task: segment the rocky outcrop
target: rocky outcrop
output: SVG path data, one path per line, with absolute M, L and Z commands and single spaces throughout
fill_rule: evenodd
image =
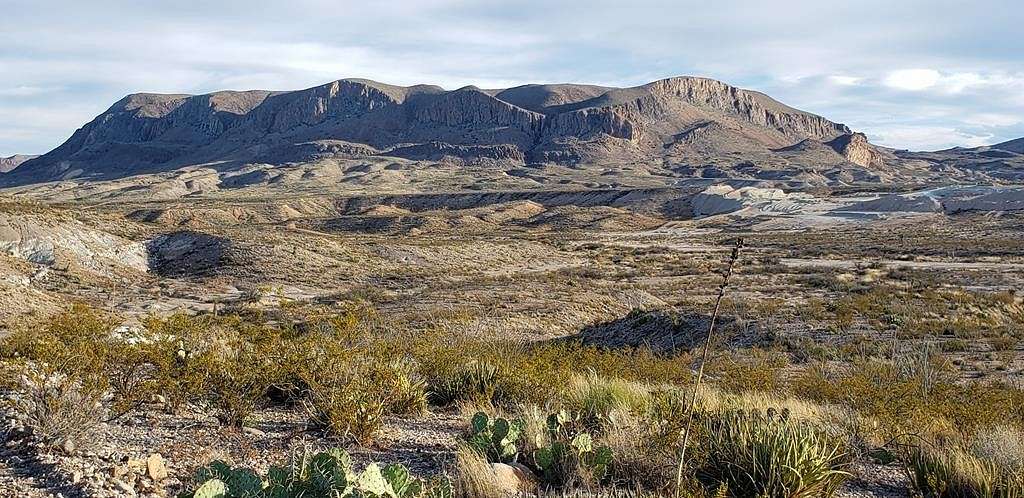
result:
M 885 167 L 885 156 L 881 151 L 869 143 L 865 135 L 861 133 L 846 133 L 826 143 L 827 145 L 846 158 L 850 162 L 864 167 L 873 168 Z
M 469 87 L 440 95 L 416 107 L 412 113 L 417 123 L 472 129 L 496 127 L 508 127 L 531 134 L 538 129 L 543 119 L 542 115 L 515 106 L 488 95 L 473 87 Z
M 657 81 L 645 86 L 650 89 L 651 96 L 662 101 L 683 101 L 695 107 L 719 112 L 752 124 L 777 131 L 793 139 L 813 138 L 826 141 L 841 134 L 851 133 L 850 129 L 844 125 L 832 122 L 820 116 L 790 108 L 760 93 L 736 88 L 714 79 L 689 77 L 679 77 Z
M 106 232 L 97 230 L 69 217 L 34 214 L 0 213 L 0 253 L 41 265 L 65 268 L 74 267 L 105 274 L 111 267 L 128 268 L 139 271 L 147 271 L 147 261 L 143 245 Z
M 505 162 L 614 163 L 665 159 L 706 161 L 708 154 L 759 151 L 772 155 L 772 150 L 808 139 L 827 141 L 851 134 L 848 127 L 776 102 L 765 95 L 704 78 L 682 77 L 662 80 L 634 88 L 615 89 L 588 85 L 530 85 L 504 90 L 481 90 L 471 86 L 450 92 L 434 86 L 399 87 L 365 80 L 340 80 L 297 92 L 218 92 L 201 96 L 134 94 L 123 99 L 74 134 L 65 144 L 3 178 L 2 183 L 19 184 L 74 178 L 118 178 L 134 174 L 216 163 L 221 170 L 251 163 L 283 164 L 301 162 L 335 155 L 356 156 L 391 151 L 397 156 L 419 160 L 450 158 L 465 160 L 491 159 Z M 698 150 L 666 147 L 688 134 L 703 144 Z M 859 141 L 847 153 L 857 161 L 876 161 L 862 152 Z
M 478 146 L 453 145 L 441 142 L 431 142 L 427 143 L 395 148 L 383 153 L 383 155 L 398 157 L 414 160 L 435 161 L 449 160 L 470 161 L 477 161 L 483 159 L 489 159 L 502 161 L 523 162 L 525 157 L 522 151 L 514 145 L 506 144 Z

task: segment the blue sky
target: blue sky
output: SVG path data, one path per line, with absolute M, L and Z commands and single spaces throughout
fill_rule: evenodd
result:
M 409 0 L 374 3 L 343 0 L 223 0 L 219 1 L 95 0 L 0 0 L 0 155 L 47 152 L 125 94 L 134 92 L 201 93 L 223 89 L 301 89 L 345 77 L 362 77 L 395 84 L 435 83 L 451 89 L 470 84 L 493 88 L 533 82 L 573 82 L 627 86 L 675 75 L 707 76 L 766 93 L 791 106 L 814 112 L 867 133 L 874 143 L 917 150 L 988 144 L 1024 136 L 1024 3 L 1016 1 L 864 0 L 855 2 L 793 1 L 499 1 Z

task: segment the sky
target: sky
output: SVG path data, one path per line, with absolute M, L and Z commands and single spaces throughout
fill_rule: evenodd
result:
M 1024 136 L 1024 3 L 1017 0 L 861 0 L 854 2 L 787 0 L 766 1 L 545 0 L 495 1 L 425 0 L 378 1 L 264 0 L 0 0 L 0 155 L 46 153 L 126 94 L 137 92 L 202 93 L 226 89 L 295 90 L 353 76 L 402 85 L 429 83 L 452 89 L 468 85 L 494 89 L 528 83 L 588 83 L 628 87 L 679 74 L 705 76 L 766 93 L 784 103 L 844 123 L 881 145 L 918 150 L 987 145 Z

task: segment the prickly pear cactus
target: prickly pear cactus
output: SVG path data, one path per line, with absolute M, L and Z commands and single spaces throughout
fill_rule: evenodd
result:
M 357 479 L 355 484 L 356 490 L 360 491 L 365 496 L 378 497 L 376 498 L 396 496 L 389 483 L 384 478 L 379 467 L 375 462 L 366 467 Z
M 196 480 L 205 484 L 198 489 L 203 489 L 206 483 L 217 481 L 224 489 L 222 496 L 226 498 L 249 498 L 258 496 L 264 488 L 261 478 L 252 471 L 244 468 L 234 469 L 222 461 L 214 461 L 204 468 L 199 470 L 196 475 Z M 200 498 L 197 493 L 195 498 Z M 214 483 L 214 487 L 219 486 Z
M 268 472 L 264 481 L 249 469 L 234 469 L 222 462 L 214 462 L 196 474 L 202 484 L 193 493 L 183 493 L 180 498 L 453 498 L 450 482 L 445 479 L 433 481 L 428 487 L 421 479 L 414 476 L 403 465 L 389 465 L 382 470 L 377 464 L 369 464 L 365 470 L 357 475 L 352 470 L 351 457 L 342 450 L 332 450 L 311 455 L 307 452 L 296 455 L 287 467 L 273 466 Z
M 525 427 L 525 422 L 519 419 L 510 421 L 504 418 L 497 418 L 492 421 L 483 412 L 478 412 L 471 420 L 470 434 L 465 438 L 468 444 L 492 462 L 514 462 L 518 456 L 517 442 L 522 435 Z
M 533 462 L 548 482 L 557 483 L 561 480 L 563 465 L 576 461 L 590 469 L 599 480 L 607 475 L 613 456 L 610 448 L 603 446 L 595 448 L 593 438 L 590 433 L 579 430 L 578 418 L 564 411 L 548 415 L 547 420 L 548 434 L 546 438 L 538 434 L 536 441 L 538 447 L 533 456 Z
M 447 478 L 442 478 L 439 480 L 435 480 L 428 489 L 426 494 L 426 498 L 454 498 L 454 494 L 451 483 Z
M 585 455 L 583 459 L 583 464 L 590 468 L 594 475 L 598 480 L 602 479 L 607 475 L 613 460 L 613 454 L 611 449 L 606 446 L 601 446 Z
M 388 483 L 397 498 L 412 498 L 422 495 L 423 485 L 422 481 L 412 476 L 406 467 L 399 464 L 394 464 L 386 467 L 381 471 L 384 478 Z
M 334 492 L 344 491 L 349 486 L 350 458 L 343 452 L 339 453 L 325 452 L 314 455 L 309 462 L 307 480 L 313 490 L 327 496 Z
M 227 495 L 227 490 L 224 482 L 217 479 L 211 479 L 202 484 L 192 495 L 192 498 L 225 498 Z

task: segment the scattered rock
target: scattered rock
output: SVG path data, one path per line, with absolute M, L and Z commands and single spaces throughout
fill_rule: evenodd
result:
M 257 437 L 261 437 L 265 436 L 265 432 L 261 430 L 251 427 L 243 427 L 242 432 L 248 435 Z
M 158 453 L 154 453 L 149 456 L 146 461 L 146 466 L 149 477 L 154 481 L 158 482 L 168 477 L 168 472 L 162 456 Z
M 494 463 L 490 465 L 496 477 L 496 483 L 506 494 L 513 495 L 519 495 L 522 493 L 531 493 L 537 490 L 539 486 L 539 482 L 537 478 L 530 469 L 520 464 L 514 463 L 510 464 L 498 463 Z

